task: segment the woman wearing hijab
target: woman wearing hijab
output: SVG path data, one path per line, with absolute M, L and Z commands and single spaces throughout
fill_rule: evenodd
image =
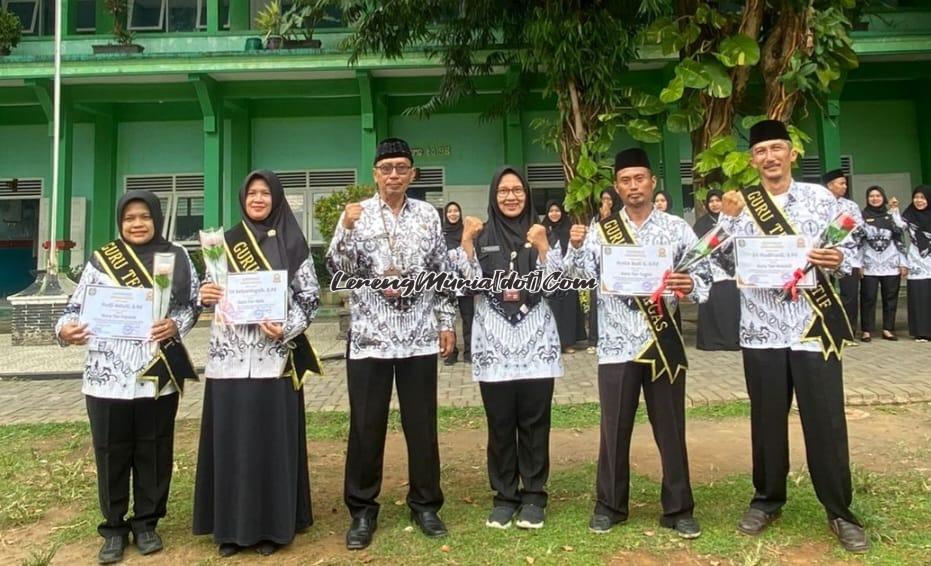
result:
M 488 470 L 491 487 L 495 491 L 493 507 L 485 525 L 492 528 L 509 528 L 515 516 L 518 528 L 542 528 L 547 500 L 545 488 L 549 471 L 550 412 L 555 378 L 563 375 L 560 341 L 555 319 L 542 293 L 511 289 L 502 289 L 477 295 L 473 333 L 473 379 L 479 383 L 488 424 Z M 488 220 L 483 229 L 480 219 L 466 218 L 461 249 L 450 256 L 464 278 L 491 278 L 496 271 L 526 275 L 541 269 L 544 277 L 561 270 L 559 248 L 550 248 L 545 228 L 537 224 L 530 189 L 515 167 L 504 166 L 496 172 L 489 189 Z
M 106 540 L 98 555 L 99 564 L 109 564 L 122 560 L 130 531 L 141 554 L 153 554 L 164 547 L 155 529 L 159 519 L 165 516 L 172 472 L 174 423 L 183 379 L 197 379 L 179 340 L 193 327 L 199 313 L 196 298 L 199 281 L 186 251 L 162 237 L 164 219 L 158 198 L 149 191 L 129 191 L 122 196 L 117 205 L 117 226 L 120 237 L 96 251 L 84 269 L 77 287 L 56 326 L 56 333 L 62 345 L 88 345 L 82 388 L 86 401 L 97 468 L 99 502 L 104 519 L 97 531 Z M 174 268 L 167 317 L 153 325 L 150 341 L 94 337 L 80 319 L 80 312 L 86 293 L 95 286 L 113 286 L 152 287 L 155 253 L 174 254 Z M 133 517 L 126 521 L 130 496 L 130 475 L 133 488 Z
M 280 181 L 274 173 L 262 170 L 249 174 L 240 191 L 242 222 L 224 234 L 231 262 L 230 271 L 287 270 L 290 296 L 285 324 L 224 325 L 214 321 L 205 372 L 206 384 L 194 500 L 194 535 L 212 534 L 221 556 L 230 556 L 252 545 L 262 555 L 272 554 L 313 523 L 306 446 L 304 398 L 301 386 L 308 371 L 320 371 L 304 334 L 318 308 L 319 288 L 306 240 L 287 202 Z M 223 289 L 212 281 L 201 286 L 201 301 L 210 306 L 222 299 Z
M 915 188 L 912 194 L 912 202 L 901 216 L 907 225 L 911 243 L 907 252 L 908 265 L 907 288 L 909 334 L 918 342 L 928 342 L 931 338 L 931 205 L 931 187 L 924 185 Z
M 554 294 L 547 299 L 556 320 L 563 352 L 569 354 L 575 353 L 574 344 L 586 339 L 584 318 L 579 301 L 578 291 L 571 290 Z M 571 220 L 560 202 L 554 199 L 547 202 L 546 214 L 542 223 L 548 233 L 548 241 L 551 248 L 555 248 L 558 242 L 560 250 L 565 250 L 568 243 Z
M 444 208 L 442 219 L 442 229 L 448 251 L 455 250 L 461 246 L 463 227 L 461 206 L 455 202 L 448 202 Z M 458 307 L 462 321 L 463 339 L 463 359 L 466 364 L 471 363 L 471 340 L 474 303 L 474 298 L 461 291 L 457 291 Z M 457 361 L 459 351 L 457 345 L 451 355 L 444 360 L 445 365 L 454 365 Z
M 594 230 L 599 221 L 607 217 L 620 211 L 622 207 L 622 202 L 613 187 L 609 187 L 602 190 L 599 201 L 600 204 L 598 213 L 592 217 L 589 227 L 590 230 Z M 593 289 L 589 291 L 589 307 L 587 315 L 588 323 L 588 345 L 587 352 L 595 355 L 598 342 L 598 319 L 597 315 L 598 295 L 597 290 Z
M 711 262 L 713 281 L 708 301 L 699 305 L 697 336 L 697 346 L 698 350 L 717 351 L 739 351 L 740 296 L 734 278 L 729 276 L 715 261 Z M 716 226 L 722 206 L 723 193 L 716 189 L 710 189 L 705 200 L 706 214 L 697 220 L 693 228 L 697 236 L 701 238 Z
M 657 210 L 671 214 L 673 202 L 668 192 L 660 190 L 655 193 L 653 199 L 654 206 Z
M 890 210 L 889 202 L 882 187 L 872 186 L 866 191 L 867 205 L 863 210 L 863 231 L 864 235 L 862 251 L 862 278 L 860 291 L 862 342 L 870 342 L 875 325 L 875 312 L 878 290 L 882 287 L 882 299 L 883 339 L 894 341 L 898 339 L 894 332 L 898 295 L 902 276 L 907 274 L 907 261 L 905 253 L 903 234 L 905 225 L 898 213 L 897 202 L 893 202 Z

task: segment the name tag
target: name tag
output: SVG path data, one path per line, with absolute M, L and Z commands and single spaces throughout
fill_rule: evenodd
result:
M 520 291 L 512 289 L 507 289 L 503 291 L 503 300 L 506 302 L 516 302 L 520 300 Z
M 500 246 L 494 245 L 496 246 L 486 246 L 481 248 L 482 253 L 483 252 L 500 252 Z

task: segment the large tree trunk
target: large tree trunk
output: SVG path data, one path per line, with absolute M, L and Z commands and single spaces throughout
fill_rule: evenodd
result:
M 560 159 L 567 185 L 574 179 L 579 161 L 582 146 L 587 140 L 592 128 L 603 127 L 597 119 L 598 115 L 606 111 L 591 108 L 584 99 L 584 92 L 580 89 L 578 81 L 570 81 L 558 98 L 558 104 L 562 121 L 560 137 Z M 574 212 L 573 222 L 586 224 L 594 212 L 593 204 L 590 199 L 585 199 L 579 209 Z
M 740 66 L 730 70 L 733 87 L 732 95 L 725 99 L 719 99 L 700 93 L 702 106 L 706 109 L 702 127 L 691 133 L 692 151 L 692 162 L 694 163 L 698 154 L 708 148 L 712 140 L 719 136 L 728 135 L 733 131 L 736 111 L 744 96 L 750 75 L 750 67 Z M 746 0 L 745 5 L 737 32 L 745 34 L 754 40 L 758 40 L 766 4 L 766 0 Z M 693 191 L 697 192 L 705 187 L 711 180 L 694 174 L 693 181 Z M 695 199 L 695 208 L 696 218 L 704 214 L 704 203 L 699 199 Z M 695 9 L 695 2 L 691 0 L 680 0 L 679 9 Z M 683 15 L 690 12 L 679 12 Z
M 789 92 L 781 78 L 789 69 L 792 58 L 797 52 L 811 49 L 809 23 L 812 7 L 807 3 L 802 9 L 793 9 L 791 1 L 783 0 L 779 3 L 779 16 L 774 25 L 761 50 L 761 69 L 765 85 L 766 113 L 769 118 L 787 122 L 791 121 L 796 105 L 802 97 L 802 93 L 798 91 Z

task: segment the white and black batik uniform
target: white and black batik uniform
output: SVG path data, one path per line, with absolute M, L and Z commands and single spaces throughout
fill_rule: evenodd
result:
M 863 215 L 863 236 L 860 248 L 863 277 L 860 283 L 860 303 L 861 328 L 863 332 L 872 332 L 876 331 L 875 324 L 877 299 L 881 288 L 882 318 L 882 330 L 894 332 L 899 291 L 901 284 L 901 268 L 907 267 L 903 236 L 906 226 L 897 211 L 879 216 L 869 216 L 866 208 Z
M 794 392 L 803 426 L 808 464 L 816 493 L 831 519 L 838 517 L 859 524 L 849 508 L 852 498 L 841 362 L 834 354 L 826 360 L 817 341 L 800 341 L 814 314 L 808 301 L 802 297 L 794 301 L 786 299 L 781 289 L 755 289 L 741 288 L 741 327 L 740 338 L 751 409 L 754 496 L 750 505 L 769 514 L 778 512 L 786 502 L 786 481 L 789 468 L 788 455 L 788 416 Z M 817 239 L 841 209 L 838 199 L 823 186 L 793 181 L 787 192 L 772 198 L 798 233 Z M 759 236 L 764 235 L 746 208 L 736 217 L 721 216 L 719 223 L 733 236 Z M 838 274 L 848 274 L 857 249 L 853 239 L 849 236 L 840 249 L 845 257 Z M 729 272 L 733 272 L 733 255 L 729 254 L 719 259 Z
M 349 305 L 351 316 L 348 344 L 347 371 L 350 412 L 350 426 L 346 467 L 345 502 L 353 517 L 376 517 L 380 506 L 375 499 L 381 488 L 383 455 L 392 384 L 396 383 L 403 427 L 408 446 L 410 466 L 408 505 L 416 512 L 437 511 L 443 504 L 437 436 L 437 355 L 439 351 L 439 331 L 454 331 L 455 311 L 454 295 L 427 290 L 412 297 L 388 297 L 381 292 L 365 287 L 351 292 Z M 341 215 L 327 254 L 327 264 L 331 273 L 341 272 L 356 277 L 376 277 L 395 270 L 402 276 L 416 277 L 421 272 L 449 272 L 446 244 L 440 228 L 440 218 L 433 206 L 423 201 L 406 198 L 398 215 L 376 194 L 362 203 L 362 214 L 351 231 L 343 228 Z
M 596 514 L 606 515 L 616 522 L 625 520 L 629 513 L 630 468 L 629 457 L 630 441 L 641 390 L 646 401 L 651 423 L 663 462 L 662 497 L 664 520 L 671 522 L 692 516 L 694 505 L 690 483 L 685 434 L 685 377 L 681 375 L 672 383 L 666 377 L 653 381 L 648 365 L 633 361 L 653 338 L 646 317 L 630 298 L 599 293 L 597 302 L 598 316 L 598 378 L 601 409 L 600 446 L 598 466 Z M 622 208 L 620 215 L 639 245 L 667 244 L 675 246 L 674 263 L 698 241 L 691 227 L 682 219 L 654 209 L 640 227 L 636 227 Z M 599 224 L 595 223 L 581 247 L 568 249 L 564 263 L 569 276 L 601 278 L 601 248 L 606 243 Z M 707 300 L 712 281 L 709 263 L 702 261 L 690 272 L 695 283 L 689 299 L 697 303 Z M 671 312 L 677 307 L 677 299 L 669 298 L 666 303 Z

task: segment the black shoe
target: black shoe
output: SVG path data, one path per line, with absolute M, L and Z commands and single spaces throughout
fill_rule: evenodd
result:
M 669 520 L 663 516 L 660 521 L 661 526 L 675 530 L 681 538 L 688 539 L 693 539 L 698 538 L 701 534 L 701 529 L 699 523 L 694 518 L 690 517 L 681 518 L 674 520 Z
M 516 508 L 505 506 L 495 506 L 487 519 L 486 518 L 485 526 L 490 528 L 505 529 L 509 528 L 511 526 L 513 518 L 517 510 Z
M 752 535 L 758 535 L 764 531 L 768 526 L 780 516 L 781 512 L 777 512 L 769 514 L 759 509 L 750 507 L 743 515 L 738 524 L 738 529 L 745 534 Z
M 610 532 L 613 527 L 624 522 L 625 520 L 615 521 L 606 515 L 596 513 L 592 515 L 589 524 L 589 531 L 595 533 L 601 534 Z
M 882 338 L 883 340 L 892 341 L 897 341 L 900 339 L 895 335 L 893 334 L 887 335 L 883 332 Z
M 106 537 L 105 541 L 98 554 L 98 564 L 110 564 L 119 562 L 123 559 L 124 551 L 129 543 L 128 535 L 119 535 L 115 536 Z
M 223 543 L 218 546 L 218 554 L 222 557 L 230 557 L 238 553 L 242 550 L 242 547 L 234 543 Z
M 840 517 L 830 521 L 829 524 L 832 531 L 837 537 L 844 549 L 850 552 L 857 553 L 862 553 L 868 551 L 870 547 L 870 543 L 863 528 Z
M 448 358 L 444 359 L 444 366 L 452 366 L 456 364 L 457 362 L 455 358 Z
M 163 544 L 159 535 L 154 531 L 145 531 L 134 535 L 134 542 L 141 555 L 149 555 L 161 551 L 163 548 Z
M 372 518 L 364 517 L 353 518 L 349 529 L 346 535 L 346 545 L 348 550 L 360 550 L 366 548 L 371 544 L 374 533 L 377 529 L 377 518 Z
M 281 545 L 272 541 L 261 541 L 256 547 L 256 552 L 263 556 L 269 556 L 275 553 L 279 549 Z
M 861 342 L 866 343 L 872 342 L 871 341 L 871 336 L 869 335 L 865 335 L 861 337 Z
M 421 530 L 427 537 L 436 538 L 447 536 L 448 532 L 443 522 L 439 517 L 436 512 L 430 511 L 422 512 L 418 512 L 411 510 L 411 519 Z
M 527 504 L 522 506 L 516 522 L 516 527 L 523 529 L 539 529 L 543 527 L 545 518 L 545 511 L 543 507 L 531 504 Z

